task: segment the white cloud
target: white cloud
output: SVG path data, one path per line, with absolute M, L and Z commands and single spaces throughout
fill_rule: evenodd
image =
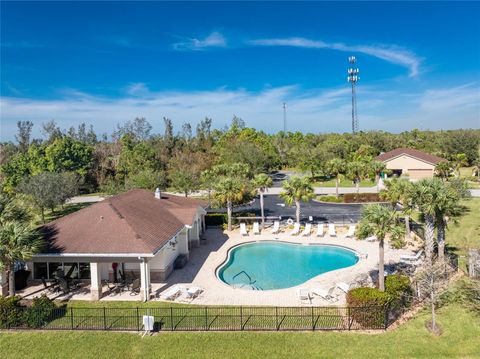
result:
M 194 126 L 206 116 L 213 118 L 214 126 L 220 128 L 230 123 L 234 114 L 245 120 L 248 126 L 271 133 L 281 130 L 283 126 L 283 114 L 282 103 L 286 100 L 288 129 L 292 131 L 315 132 L 349 132 L 351 123 L 350 92 L 348 88 L 321 89 L 306 91 L 297 86 L 269 88 L 259 92 L 251 92 L 243 89 L 233 90 L 223 89 L 187 92 L 172 91 L 152 92 L 143 82 L 126 87 L 127 96 L 119 98 L 108 98 L 91 95 L 72 90 L 64 91 L 64 98 L 47 100 L 16 97 L 0 97 L 2 140 L 13 139 L 16 129 L 16 120 L 32 120 L 35 124 L 35 136 L 39 136 L 40 124 L 54 118 L 63 129 L 84 122 L 94 125 L 96 131 L 111 133 L 117 124 L 140 116 L 152 123 L 155 132 L 163 132 L 163 116 L 171 118 L 178 131 L 183 123 L 188 121 Z M 480 127 L 479 95 L 478 86 L 466 85 L 443 89 L 431 89 L 406 95 L 363 86 L 358 90 L 358 101 L 360 128 L 364 130 L 373 129 L 397 132 L 413 128 L 430 129 L 443 129 Z
M 226 47 L 227 43 L 226 39 L 221 33 L 217 32 L 213 32 L 203 39 L 193 38 L 186 38 L 184 41 L 173 44 L 173 48 L 176 50 L 202 50 L 209 47 Z
M 330 49 L 347 52 L 358 53 L 362 53 L 379 58 L 388 62 L 405 67 L 409 70 L 409 76 L 414 77 L 418 75 L 420 70 L 421 60 L 416 54 L 409 50 L 393 45 L 349 45 L 342 43 L 329 43 L 318 40 L 314 40 L 298 37 L 294 37 L 290 38 L 260 39 L 249 41 L 246 43 L 257 46 L 284 46 L 323 49 Z

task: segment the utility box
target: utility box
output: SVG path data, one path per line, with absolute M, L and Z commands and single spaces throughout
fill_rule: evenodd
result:
M 153 331 L 154 329 L 154 316 L 144 315 L 143 318 L 143 322 L 144 330 L 147 331 Z

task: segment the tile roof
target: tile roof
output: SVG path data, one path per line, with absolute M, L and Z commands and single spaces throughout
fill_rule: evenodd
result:
M 192 225 L 196 213 L 199 207 L 206 208 L 207 202 L 195 199 L 163 194 L 161 199 L 156 199 L 153 192 L 136 189 L 119 195 L 108 198 L 101 202 L 97 203 L 44 225 L 41 229 L 47 242 L 47 249 L 42 253 L 59 253 L 84 254 L 88 253 L 101 254 L 153 253 L 160 248 L 172 238 L 186 225 Z
M 440 157 L 423 152 L 415 149 L 409 148 L 398 148 L 391 151 L 381 154 L 374 159 L 384 162 L 403 155 L 407 155 L 415 158 L 420 160 L 434 165 L 438 163 L 446 160 Z

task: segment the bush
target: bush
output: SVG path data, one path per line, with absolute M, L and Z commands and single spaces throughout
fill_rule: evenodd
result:
M 344 203 L 354 203 L 375 202 L 382 202 L 382 201 L 378 193 L 358 193 L 360 194 L 352 193 L 348 193 L 343 195 Z
M 24 321 L 27 326 L 31 328 L 39 328 L 45 326 L 50 320 L 52 318 L 53 312 L 56 306 L 52 300 L 48 298 L 44 293 L 39 297 L 35 297 L 33 300 L 32 306 L 27 309 L 24 314 Z
M 343 202 L 343 198 L 341 196 L 337 198 L 336 196 L 323 195 L 319 195 L 316 199 L 318 201 L 336 203 L 341 203 Z
M 413 290 L 410 284 L 410 280 L 408 276 L 400 275 L 388 275 L 385 280 L 385 289 L 386 293 L 390 294 L 392 298 L 392 303 L 395 308 L 407 307 L 410 305 L 413 292 Z
M 228 218 L 226 213 L 208 213 L 205 217 L 205 224 L 208 226 L 220 226 L 228 222 Z
M 21 323 L 21 311 L 19 310 L 20 306 L 20 302 L 21 298 L 17 296 L 9 297 L 0 296 L 0 328 L 4 329 L 6 328 L 19 326 Z
M 379 328 L 383 328 L 385 325 L 386 311 L 392 301 L 391 295 L 387 292 L 383 292 L 376 288 L 356 288 L 349 291 L 346 296 L 347 304 L 350 309 L 350 315 L 357 323 L 368 329 Z

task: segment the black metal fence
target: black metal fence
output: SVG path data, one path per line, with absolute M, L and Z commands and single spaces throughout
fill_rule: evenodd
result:
M 386 329 L 390 323 L 391 315 L 388 307 L 364 307 L 360 308 L 342 307 L 208 307 L 117 308 L 57 308 L 48 312 L 42 311 L 37 311 L 24 307 L 12 309 L 0 313 L 0 329 L 83 330 L 143 331 L 143 315 L 154 316 L 154 331 L 293 331 L 338 330 L 342 331 L 357 330 Z

